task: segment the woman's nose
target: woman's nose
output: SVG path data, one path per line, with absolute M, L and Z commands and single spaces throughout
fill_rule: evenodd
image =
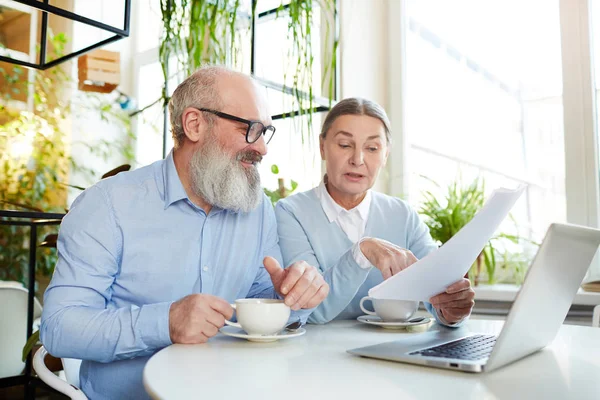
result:
M 364 159 L 362 150 L 356 150 L 353 155 L 352 160 L 351 158 L 351 163 L 356 166 L 359 166 L 363 164 Z

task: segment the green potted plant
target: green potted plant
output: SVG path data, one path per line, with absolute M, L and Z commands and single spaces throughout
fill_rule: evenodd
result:
M 485 201 L 485 184 L 483 179 L 477 178 L 471 184 L 463 186 L 459 178 L 448 186 L 446 194 L 440 199 L 430 191 L 426 191 L 423 195 L 424 199 L 419 208 L 419 213 L 424 216 L 424 221 L 429 228 L 432 238 L 442 245 L 446 242 L 467 224 L 483 206 Z M 515 251 L 510 247 L 517 247 L 524 242 L 536 244 L 532 241 L 515 234 L 499 233 L 490 239 L 478 257 L 469 271 L 468 276 L 474 286 L 484 281 L 489 284 L 497 283 L 502 280 L 507 280 L 518 284 L 522 283 L 529 260 L 527 254 L 521 251 Z M 441 189 L 438 184 L 425 177 L 437 187 Z

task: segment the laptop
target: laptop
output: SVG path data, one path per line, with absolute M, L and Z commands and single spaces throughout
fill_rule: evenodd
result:
M 463 329 L 446 328 L 439 331 L 431 331 L 401 340 L 348 350 L 352 354 L 366 357 L 476 373 L 491 371 L 525 357 L 540 350 L 552 342 L 565 318 L 575 296 L 600 244 L 600 230 L 574 225 L 553 223 L 549 228 L 528 272 L 523 285 L 516 298 L 499 335 L 468 333 Z

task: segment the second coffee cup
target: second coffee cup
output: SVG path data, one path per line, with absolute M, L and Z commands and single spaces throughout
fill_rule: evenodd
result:
M 379 316 L 383 321 L 406 321 L 412 317 L 417 310 L 419 305 L 419 301 L 413 301 L 389 299 L 376 299 L 368 296 L 361 298 L 360 305 L 361 310 L 367 314 Z M 374 311 L 368 310 L 364 304 L 367 301 L 371 301 L 373 305 Z

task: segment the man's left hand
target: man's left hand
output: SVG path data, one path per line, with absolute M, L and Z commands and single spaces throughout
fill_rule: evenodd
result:
M 320 304 L 326 297 L 329 292 L 329 286 L 325 281 L 317 269 L 303 261 L 299 261 L 294 263 L 286 269 L 282 269 L 277 260 L 271 257 L 265 257 L 263 262 L 266 270 L 270 275 L 274 287 L 277 293 L 284 297 L 284 301 L 286 305 L 290 306 L 292 310 L 296 311 L 303 308 L 313 308 Z
M 449 286 L 444 293 L 441 293 L 431 298 L 430 302 L 437 311 L 439 315 L 443 317 L 447 322 L 451 324 L 459 322 L 470 315 L 471 312 L 474 305 L 474 298 L 475 294 L 468 279 L 465 278 Z

